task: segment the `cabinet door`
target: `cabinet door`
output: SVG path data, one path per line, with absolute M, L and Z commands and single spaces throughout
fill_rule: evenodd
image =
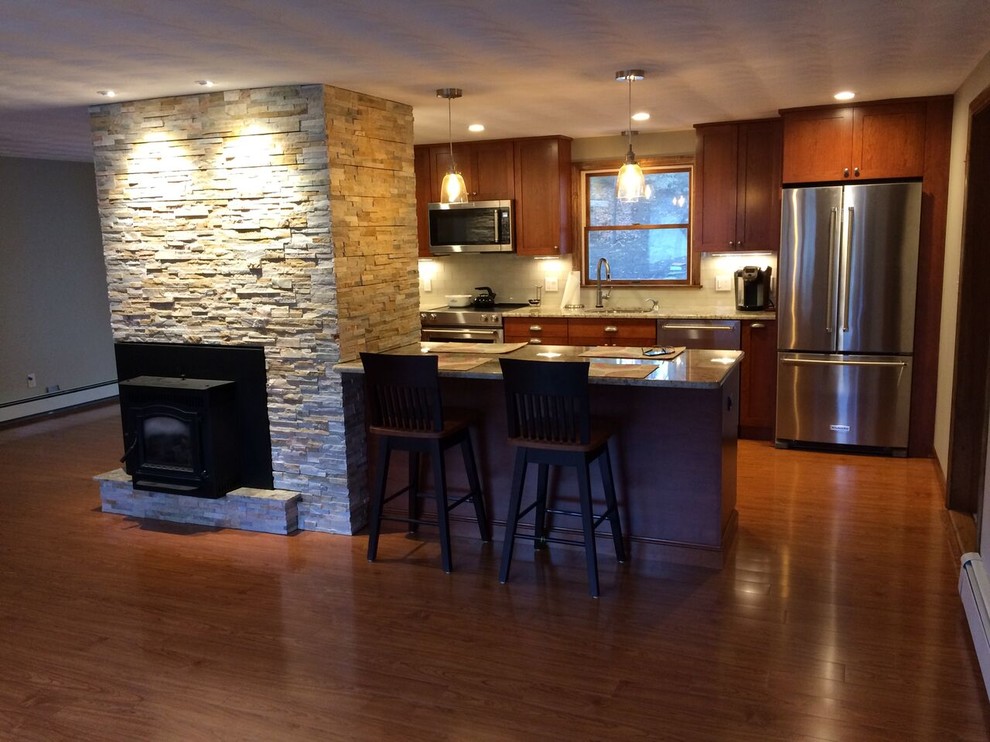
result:
M 695 251 L 700 252 L 735 250 L 737 213 L 737 188 L 739 155 L 738 144 L 738 126 L 734 124 L 721 124 L 698 127 L 696 145 L 696 169 L 695 204 L 698 217 L 695 222 L 693 243 Z
M 569 244 L 570 214 L 570 139 L 552 137 L 517 140 L 515 144 L 515 240 L 517 253 L 521 255 L 559 255 L 567 252 Z
M 656 321 L 647 319 L 620 319 L 576 318 L 568 320 L 568 342 L 572 345 L 580 345 L 653 346 L 656 340 Z
M 886 178 L 919 177 L 924 176 L 924 161 L 926 118 L 926 105 L 920 102 L 908 102 L 866 106 L 855 109 L 851 162 L 853 167 L 853 177 L 866 178 Z
M 775 413 L 776 375 L 776 320 L 754 320 L 742 322 L 742 349 L 745 354 L 740 367 L 740 398 L 739 431 L 740 437 L 768 440 L 773 438 Z
M 514 150 L 512 141 L 498 140 L 499 141 L 479 142 L 471 145 L 474 157 L 472 168 L 473 180 L 467 184 L 471 199 L 479 201 L 490 200 L 510 200 L 514 198 Z
M 568 329 L 567 320 L 563 318 L 545 318 L 524 317 L 520 318 L 504 318 L 504 342 L 527 342 L 531 344 L 568 344 Z
M 512 140 L 494 140 L 468 143 L 457 143 L 453 145 L 454 161 L 457 169 L 464 177 L 469 199 L 475 201 L 511 199 L 514 197 L 514 153 Z M 434 145 L 431 147 L 435 202 L 440 200 L 440 187 L 444 174 L 448 172 L 450 164 L 450 145 Z
M 850 160 L 853 136 L 853 108 L 828 108 L 788 112 L 783 117 L 783 183 L 837 181 L 847 177 L 844 173 L 851 168 Z
M 739 126 L 738 141 L 739 164 L 737 181 L 735 247 L 739 250 L 766 250 L 777 252 L 780 240 L 781 172 L 782 146 L 782 127 L 779 121 L 750 122 Z
M 414 148 L 414 160 L 415 176 L 418 253 L 420 257 L 430 257 L 428 204 L 433 198 L 433 190 L 431 166 L 431 155 L 429 147 L 423 146 Z

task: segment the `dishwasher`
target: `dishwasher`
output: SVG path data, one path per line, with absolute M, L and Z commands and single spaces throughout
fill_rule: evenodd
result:
M 736 320 L 680 319 L 660 319 L 657 323 L 657 344 L 661 346 L 681 346 L 692 349 L 741 350 L 741 322 Z

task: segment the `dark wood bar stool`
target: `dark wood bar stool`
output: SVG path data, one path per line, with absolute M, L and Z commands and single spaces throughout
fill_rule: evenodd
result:
M 589 364 L 585 362 L 548 362 L 500 358 L 506 397 L 509 444 L 517 447 L 499 578 L 502 584 L 508 581 L 515 538 L 533 539 L 538 549 L 550 543 L 584 545 L 590 594 L 598 598 L 599 592 L 595 531 L 605 520 L 609 522 L 617 560 L 623 563 L 625 556 L 608 446 L 611 430 L 593 422 L 590 413 L 588 385 Z M 575 466 L 578 478 L 580 512 L 548 508 L 548 475 L 550 465 Z M 547 514 L 580 517 L 584 541 L 551 537 Z M 590 480 L 590 463 L 598 459 L 604 492 L 606 510 L 600 514 L 593 513 Z M 523 509 L 522 498 L 527 468 L 530 463 L 539 464 L 536 500 Z M 535 508 L 535 523 L 533 536 L 518 533 L 518 522 Z
M 365 387 L 370 413 L 369 432 L 379 438 L 375 490 L 372 494 L 369 528 L 368 560 L 375 561 L 382 519 L 409 523 L 411 533 L 421 524 L 436 525 L 439 531 L 443 569 L 447 574 L 453 570 L 448 512 L 468 501 L 472 501 L 482 541 L 491 541 L 491 531 L 487 517 L 470 434 L 470 419 L 462 417 L 445 417 L 440 394 L 437 355 L 431 354 L 402 356 L 370 353 L 360 353 L 365 373 Z M 470 489 L 467 494 L 452 502 L 448 501 L 445 452 L 455 446 L 460 446 Z M 419 498 L 430 494 L 419 492 L 420 454 L 428 454 L 432 464 L 437 521 L 420 519 Z M 408 451 L 408 485 L 388 496 L 386 490 L 391 453 L 395 450 Z M 408 518 L 384 516 L 384 505 L 404 493 L 408 493 Z

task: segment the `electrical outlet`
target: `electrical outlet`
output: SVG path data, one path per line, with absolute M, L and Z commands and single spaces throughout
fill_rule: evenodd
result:
M 432 280 L 429 278 L 422 278 L 422 288 L 424 292 L 432 292 Z
M 720 292 L 726 292 L 731 290 L 731 277 L 724 275 L 715 277 L 715 291 Z
M 53 393 L 60 391 L 60 385 L 56 384 L 55 385 L 47 386 L 46 389 L 46 393 L 50 394 Z
M 36 381 L 36 375 L 33 373 L 29 373 L 27 376 L 27 388 L 35 388 L 37 384 Z
M 545 290 L 548 292 L 556 292 L 559 290 L 558 281 L 558 277 L 554 275 L 554 276 L 547 275 L 544 282 L 545 286 Z

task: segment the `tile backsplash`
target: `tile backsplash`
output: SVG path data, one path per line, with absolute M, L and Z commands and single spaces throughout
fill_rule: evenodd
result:
M 446 306 L 448 294 L 476 294 L 478 286 L 489 286 L 496 293 L 498 302 L 524 303 L 541 295 L 544 306 L 559 306 L 571 265 L 571 258 L 537 259 L 510 254 L 466 254 L 419 260 L 420 302 L 423 308 Z M 622 307 L 647 306 L 647 299 L 658 299 L 662 308 L 734 308 L 733 272 L 745 266 L 772 267 L 775 289 L 777 256 L 769 253 L 742 253 L 734 254 L 702 255 L 700 270 L 702 287 L 689 288 L 613 288 L 609 306 Z M 591 307 L 595 301 L 595 287 L 586 285 L 580 289 L 580 302 Z M 716 291 L 716 285 L 724 283 L 728 290 Z M 552 288 L 555 280 L 557 291 L 548 291 L 546 287 Z

